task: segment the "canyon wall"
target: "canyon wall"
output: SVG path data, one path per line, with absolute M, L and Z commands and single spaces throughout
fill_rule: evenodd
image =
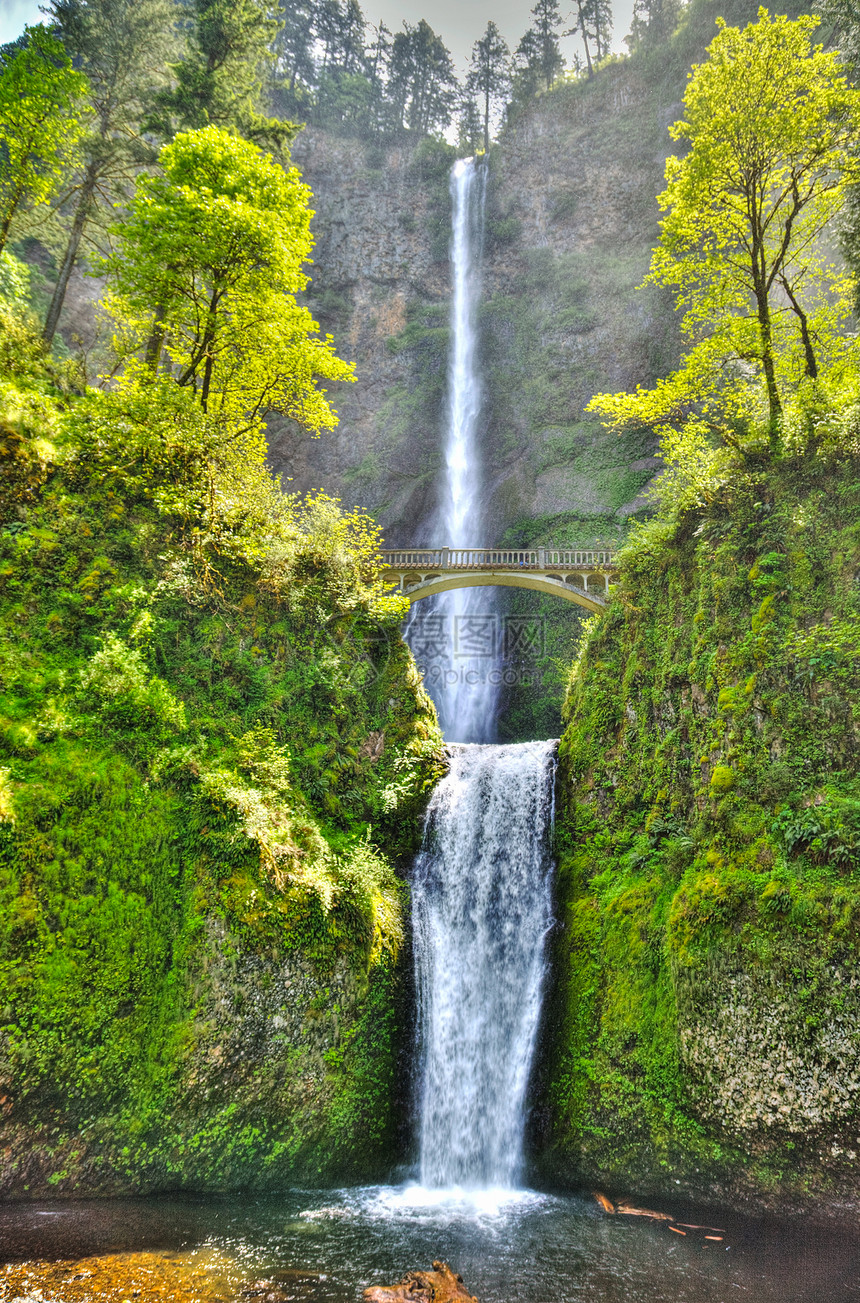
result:
M 639 290 L 658 231 L 657 195 L 670 142 L 666 128 L 681 107 L 656 94 L 636 71 L 621 63 L 609 67 L 592 83 L 565 83 L 526 110 L 491 151 L 481 321 L 485 397 L 482 434 L 495 542 L 517 521 L 558 540 L 616 535 L 629 514 L 643 509 L 642 491 L 658 465 L 652 440 L 645 434 L 618 439 L 582 411 L 593 392 L 648 383 L 671 366 L 677 354 L 677 333 L 670 305 L 657 290 Z M 434 500 L 442 443 L 448 343 L 448 174 L 455 152 L 440 143 L 393 147 L 331 137 L 308 127 L 295 142 L 294 159 L 314 193 L 317 248 L 309 302 L 356 369 L 356 384 L 339 386 L 334 399 L 342 417 L 336 433 L 311 442 L 283 423 L 270 425 L 273 464 L 300 490 L 321 487 L 365 506 L 378 517 L 391 544 L 418 542 Z

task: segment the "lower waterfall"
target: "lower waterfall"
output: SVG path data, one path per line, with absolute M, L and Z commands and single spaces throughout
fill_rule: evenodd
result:
M 514 1188 L 521 1174 L 527 1091 L 538 1025 L 546 962 L 546 938 L 551 922 L 551 835 L 556 742 L 544 741 L 501 746 L 459 745 L 451 747 L 451 768 L 434 792 L 427 814 L 423 847 L 416 861 L 412 883 L 414 936 L 421 1058 L 419 1113 L 420 1180 L 423 1187 Z

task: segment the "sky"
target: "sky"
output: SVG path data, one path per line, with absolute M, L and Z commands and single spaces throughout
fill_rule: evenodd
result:
M 404 20 L 414 24 L 424 17 L 442 38 L 451 51 L 457 69 L 461 74 L 467 66 L 472 46 L 483 33 L 489 20 L 495 21 L 512 50 L 530 24 L 530 0 L 363 0 L 362 7 L 369 21 L 376 24 L 381 18 L 394 31 L 399 30 Z M 0 0 L 0 44 L 13 39 L 21 33 L 25 24 L 40 21 L 39 0 Z M 632 0 L 616 0 L 614 48 L 623 49 L 623 38 L 629 29 L 632 10 Z M 563 42 L 565 55 L 569 62 L 578 43 L 572 37 Z M 566 5 L 562 3 L 562 13 L 566 13 Z

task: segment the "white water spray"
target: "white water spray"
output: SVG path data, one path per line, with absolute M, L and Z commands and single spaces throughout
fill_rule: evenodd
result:
M 477 312 L 481 286 L 480 268 L 484 226 L 487 168 L 473 159 L 459 160 L 451 171 L 452 224 L 451 247 L 452 287 L 445 467 L 440 506 L 432 527 L 433 546 L 476 547 L 486 543 L 483 506 L 484 482 L 478 438 L 482 396 L 478 352 Z M 450 591 L 414 610 L 405 636 L 420 626 L 438 628 L 453 658 L 425 676 L 425 683 L 435 701 L 443 733 L 451 742 L 490 742 L 495 739 L 498 690 L 498 621 L 491 587 Z
M 440 521 L 444 536 L 436 541 L 455 547 L 479 546 L 482 521 L 482 472 L 477 445 L 477 425 L 481 407 L 481 387 L 477 358 L 476 314 L 480 293 L 480 258 L 483 239 L 486 186 L 486 167 L 469 159 L 457 161 L 452 170 L 450 184 L 452 203 L 451 261 L 452 265 L 451 339 L 448 376 L 448 427 L 445 451 L 447 475 L 445 499 Z
M 510 1188 L 517 1184 L 522 1164 L 526 1093 L 538 1026 L 545 969 L 545 940 L 551 921 L 550 860 L 555 743 L 550 741 L 503 746 L 454 747 L 450 771 L 434 791 L 426 822 L 424 845 L 415 865 L 412 888 L 422 1070 L 420 1088 L 420 1180 L 423 1187 Z
M 510 1198 L 521 1172 L 526 1112 L 526 1094 L 538 1026 L 545 965 L 545 939 L 551 920 L 549 839 L 552 824 L 555 742 L 536 742 L 510 746 L 455 745 L 450 770 L 433 794 L 412 882 L 414 944 L 421 1055 L 420 1100 L 420 1198 L 449 1197 L 463 1191 L 480 1200 Z M 433 529 L 434 546 L 468 547 L 485 544 L 484 483 L 478 435 L 481 405 L 477 323 L 487 167 L 465 159 L 452 169 L 452 294 L 444 489 Z M 413 614 L 407 636 L 423 621 L 435 620 L 447 634 L 454 657 L 443 677 L 426 677 L 448 743 L 491 743 L 496 735 L 499 648 L 492 641 L 498 624 L 491 587 L 448 592 Z M 480 652 L 468 656 L 477 638 Z

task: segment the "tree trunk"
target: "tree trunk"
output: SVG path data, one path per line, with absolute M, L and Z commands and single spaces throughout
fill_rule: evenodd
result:
M 207 319 L 201 346 L 201 356 L 205 356 L 204 373 L 201 387 L 200 400 L 203 411 L 207 411 L 214 365 L 213 350 L 216 337 L 216 317 L 220 295 L 216 289 L 209 303 Z
M 69 239 L 43 329 L 43 340 L 50 345 L 56 332 L 71 274 L 76 262 L 81 241 L 88 217 L 96 182 L 95 167 L 91 164 L 88 168 L 77 206 Z
M 24 194 L 24 187 L 19 185 L 19 189 L 13 197 L 8 208 L 0 229 L 0 253 L 1 255 L 8 240 L 9 233 L 12 221 L 19 205 Z
M 807 315 L 803 310 L 785 278 L 780 278 L 783 288 L 799 321 L 801 335 L 805 356 L 805 375 L 812 379 L 818 379 L 818 368 L 809 328 Z
M 758 211 L 754 209 L 752 240 L 752 280 L 761 340 L 761 356 L 769 407 L 769 443 L 772 454 L 779 450 L 780 442 L 779 434 L 783 413 L 776 380 L 773 352 L 772 327 L 768 294 L 768 285 L 764 255 L 764 240 Z
M 166 332 L 166 328 L 163 321 L 167 311 L 168 305 L 165 300 L 161 300 L 157 306 L 154 316 L 153 328 L 146 345 L 144 357 L 145 364 L 154 376 L 157 372 Z
M 762 360 L 769 406 L 770 445 L 772 451 L 777 451 L 779 444 L 779 429 L 783 414 L 776 381 L 772 341 L 772 331 L 769 310 L 765 302 L 764 308 L 760 305 L 758 314 L 762 346 Z

